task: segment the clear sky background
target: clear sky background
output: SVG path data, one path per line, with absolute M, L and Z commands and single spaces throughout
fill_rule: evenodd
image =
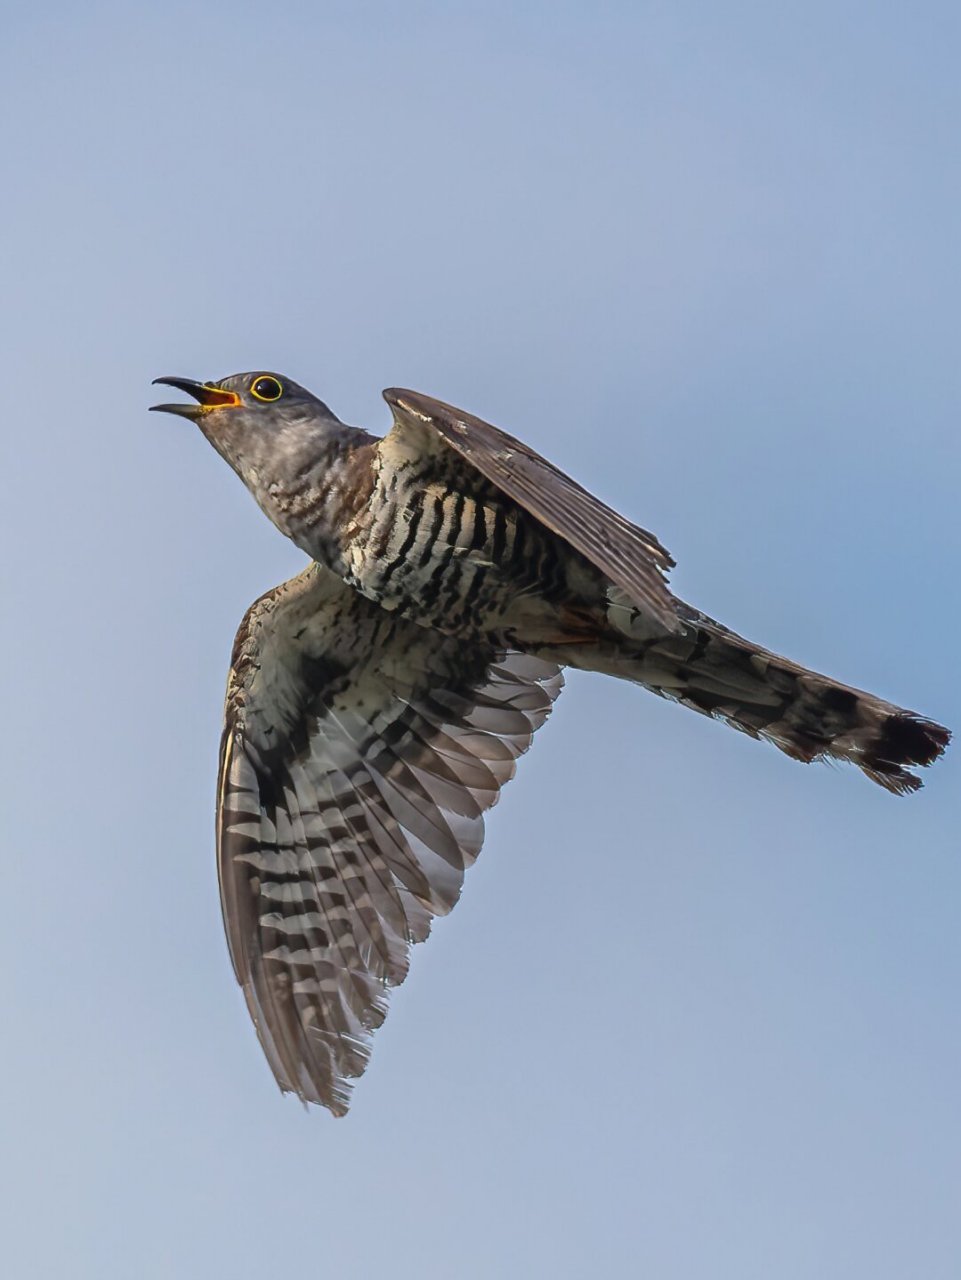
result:
M 346 420 L 386 430 L 380 387 L 406 384 L 462 405 L 515 432 L 661 537 L 677 557 L 676 591 L 762 643 L 961 728 L 961 498 L 959 6 L 950 3 L 281 3 L 8 5 L 3 12 L 2 342 L 5 560 L 3 1009 L 0 1270 L 12 1280 L 319 1277 L 323 1280 L 650 1277 L 660 1280 L 950 1280 L 961 1276 L 961 750 L 928 775 L 921 795 L 897 801 L 851 771 L 809 767 L 614 681 L 576 675 L 490 822 L 487 844 L 456 911 L 417 952 L 344 1122 L 280 1098 L 251 1029 L 222 938 L 213 853 L 214 784 L 223 687 L 233 631 L 249 601 L 302 564 L 192 426 L 147 414 L 153 377 L 275 368 L 312 387 Z

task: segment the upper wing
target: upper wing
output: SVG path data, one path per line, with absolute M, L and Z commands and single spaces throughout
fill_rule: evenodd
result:
M 363 1073 L 369 1054 L 369 1035 L 385 1017 L 387 989 L 404 981 L 410 943 L 426 939 L 433 915 L 447 913 L 459 897 L 463 874 L 482 846 L 483 817 L 549 713 L 563 681 L 556 664 L 452 639 L 387 614 L 316 564 L 261 598 L 247 612 L 236 638 L 227 692 L 218 802 L 218 860 L 222 907 L 232 959 L 260 1039 L 280 1086 L 342 1115 L 347 1109 L 351 1078 Z
M 626 520 L 513 436 L 461 410 L 417 392 L 393 388 L 383 393 L 396 421 L 392 436 L 400 433 L 429 450 L 438 438 L 477 468 L 482 475 L 574 547 L 671 633 L 681 628 L 664 574 L 675 562 L 655 536 Z

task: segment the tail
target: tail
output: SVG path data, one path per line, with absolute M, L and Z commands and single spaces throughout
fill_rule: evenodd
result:
M 639 643 L 620 639 L 611 643 L 566 647 L 562 660 L 574 666 L 601 671 L 640 683 L 655 693 L 716 718 L 753 737 L 768 740 L 787 755 L 804 762 L 834 758 L 855 764 L 867 777 L 893 793 L 904 794 L 919 789 L 923 783 L 910 769 L 930 765 L 943 753 L 950 740 L 950 731 L 937 723 L 793 663 L 751 643 L 680 601 L 678 610 L 686 625 L 681 633 Z

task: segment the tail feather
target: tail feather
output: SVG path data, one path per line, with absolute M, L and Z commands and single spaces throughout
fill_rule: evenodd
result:
M 678 604 L 685 626 L 684 632 L 639 643 L 621 640 L 596 646 L 572 646 L 562 660 L 576 666 L 603 671 L 642 684 L 651 691 L 723 721 L 750 736 L 770 741 L 788 756 L 806 762 L 831 758 L 851 762 L 873 781 L 893 793 L 904 794 L 919 789 L 923 783 L 910 769 L 930 765 L 943 753 L 950 740 L 950 731 L 941 725 L 860 690 L 842 684 L 756 646 L 688 606 Z

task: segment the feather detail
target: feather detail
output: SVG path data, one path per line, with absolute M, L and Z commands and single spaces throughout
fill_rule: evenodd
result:
M 459 897 L 464 873 L 482 848 L 484 812 L 493 805 L 561 689 L 558 665 L 481 642 L 464 643 L 392 617 L 316 565 L 252 605 L 237 635 L 227 693 L 218 814 L 219 875 L 224 918 L 234 969 L 279 1086 L 342 1115 L 348 1106 L 351 1083 L 368 1064 L 370 1036 L 386 1015 L 388 991 L 407 976 L 409 946 L 427 937 L 432 917 L 449 912 Z

